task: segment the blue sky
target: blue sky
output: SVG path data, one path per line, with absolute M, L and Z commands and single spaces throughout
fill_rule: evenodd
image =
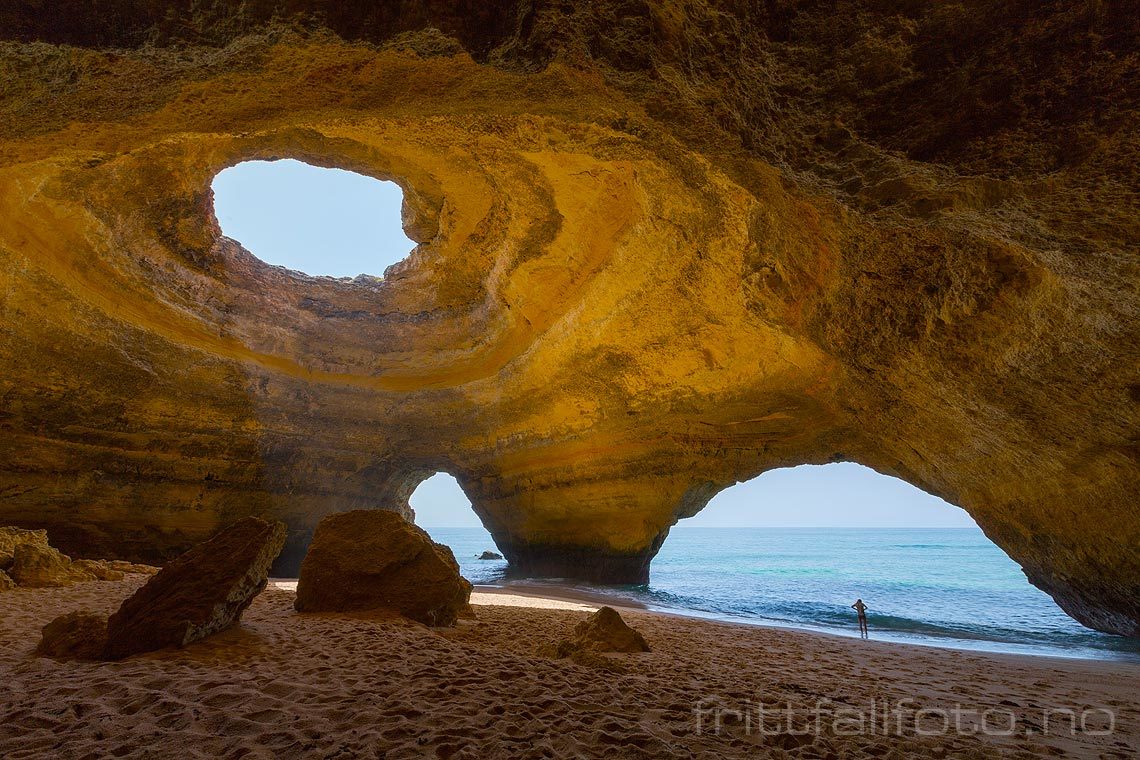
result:
M 406 257 L 415 244 L 404 235 L 400 214 L 402 192 L 398 185 L 346 171 L 319 168 L 293 160 L 249 161 L 222 171 L 214 180 L 215 212 L 224 234 L 241 242 L 244 247 L 262 260 L 309 274 L 341 277 L 362 274 L 381 275 L 387 266 Z
M 405 257 L 413 246 L 400 225 L 401 191 L 397 185 L 341 170 L 320 169 L 291 159 L 272 162 L 252 161 L 224 170 L 214 179 L 215 212 L 224 233 L 237 240 L 262 260 L 314 275 L 353 276 L 363 273 L 381 276 L 386 267 Z M 852 463 L 778 469 L 719 493 L 698 516 L 681 522 L 680 526 L 725 527 L 973 527 L 973 520 L 963 511 L 904 482 Z M 453 477 L 442 474 L 427 479 L 410 499 L 420 525 L 432 527 L 479 526 L 479 521 Z
M 721 491 L 698 516 L 681 521 L 677 527 L 973 527 L 975 523 L 966 512 L 899 480 L 852 462 L 772 470 L 754 479 Z M 440 473 L 423 482 L 410 499 L 418 524 L 427 527 L 476 527 L 481 524 L 470 507 L 470 503 L 453 477 Z

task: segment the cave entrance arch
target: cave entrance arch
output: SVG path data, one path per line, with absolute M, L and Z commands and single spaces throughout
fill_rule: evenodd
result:
M 823 465 L 804 465 L 771 470 L 718 492 L 697 515 L 679 522 L 678 526 L 701 527 L 878 528 L 977 528 L 977 524 L 967 512 L 902 480 L 853 462 L 841 462 Z
M 446 472 L 436 472 L 419 483 L 410 496 L 408 502 L 413 511 L 416 524 L 428 532 L 434 541 L 450 547 L 459 563 L 462 575 L 473 583 L 487 583 L 499 581 L 506 576 L 506 561 L 501 558 L 483 559 L 485 551 L 499 556 L 500 551 L 473 508 L 472 503 L 455 477 Z
M 212 182 L 215 216 L 224 235 L 237 241 L 259 260 L 311 276 L 352 277 L 360 275 L 382 276 L 386 268 L 406 258 L 415 244 L 405 235 L 402 225 L 403 193 L 399 185 L 346 170 L 319 167 L 293 159 L 244 161 L 217 173 Z
M 1047 594 L 1030 584 L 1018 564 L 986 537 L 968 513 L 905 482 L 852 462 L 773 470 L 719 492 L 701 512 L 676 524 L 653 560 L 647 593 L 685 607 L 782 624 L 856 633 L 856 613 L 849 606 L 859 597 L 868 605 L 872 637 L 977 647 L 1058 653 L 1061 648 L 1112 648 L 1111 637 L 1090 631 L 1065 614 Z

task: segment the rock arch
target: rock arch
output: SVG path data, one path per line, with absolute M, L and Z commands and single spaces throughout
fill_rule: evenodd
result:
M 0 12 L 8 87 L 0 117 L 0 425 L 0 522 L 44 526 L 66 552 L 160 559 L 240 514 L 273 514 L 290 522 L 293 551 L 324 513 L 366 505 L 403 509 L 406 485 L 427 463 L 447 462 L 512 562 L 614 580 L 639 576 L 675 519 L 699 509 L 717 490 L 775 467 L 849 459 L 903 478 L 962 507 L 1068 612 L 1089 626 L 1126 635 L 1140 633 L 1140 516 L 1137 511 L 1137 387 L 1134 198 L 1125 191 L 1131 169 L 1100 150 L 1064 151 L 1065 119 L 1093 113 L 1098 91 L 1059 77 L 1071 113 L 994 114 L 963 138 L 941 89 L 985 112 L 985 94 L 946 76 L 945 30 L 921 15 L 914 47 L 871 78 L 820 92 L 832 54 L 826 15 L 804 8 L 796 25 L 747 10 L 715 12 L 698 2 L 670 14 L 605 2 L 568 10 L 527 4 L 470 16 L 466 2 L 425 3 L 399 20 L 374 14 L 350 42 L 328 32 L 298 34 L 235 2 L 154 18 L 123 1 L 116 26 L 54 26 L 23 6 Z M 221 237 L 210 213 L 208 181 L 220 168 L 249 158 L 286 156 L 394 180 L 406 190 L 405 227 L 418 248 L 382 281 L 324 282 L 270 269 Z M 983 65 L 1009 41 L 965 32 L 953 42 Z M 899 105 L 881 81 L 898 75 L 908 89 L 908 128 L 883 116 Z M 847 21 L 873 37 L 891 20 L 862 3 Z M 1010 24 L 1028 61 L 1044 44 L 1027 25 Z M 1084 47 L 1060 45 L 1048 54 L 1083 72 Z M 1118 156 L 1135 149 L 1134 134 L 1102 133 Z M 1089 20 L 1055 8 L 1056 24 L 1087 30 Z M 351 7 L 324 21 L 346 34 Z M 189 42 L 177 51 L 140 45 L 148 40 Z M 1136 104 L 1123 98 L 1109 107 L 1134 118 Z M 1008 68 L 997 69 L 1011 89 L 1024 86 Z M 1135 30 L 1124 11 L 1104 22 Z M 1104 69 L 1108 88 L 1127 74 Z

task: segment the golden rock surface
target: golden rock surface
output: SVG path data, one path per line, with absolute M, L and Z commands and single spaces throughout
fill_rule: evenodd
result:
M 65 553 L 158 562 L 249 513 L 285 520 L 291 536 L 278 573 L 296 569 L 315 524 L 328 513 L 371 506 L 408 512 L 407 496 L 438 469 L 455 474 L 506 557 L 521 571 L 638 582 L 671 526 L 728 486 L 776 467 L 852 459 L 959 504 L 1070 614 L 1099 630 L 1140 634 L 1140 501 L 1138 491 L 1138 219 L 1135 19 L 1117 10 L 1055 9 L 1031 19 L 1025 2 L 990 3 L 1007 17 L 983 34 L 949 5 L 890 14 L 862 1 L 843 19 L 788 4 L 785 14 L 695 2 L 512 5 L 469 15 L 466 3 L 425 3 L 401 21 L 348 2 L 325 21 L 335 32 L 270 25 L 254 4 L 216 3 L 211 15 L 123 2 L 101 4 L 105 18 L 54 20 L 19 7 L 0 14 L 0 179 L 0 523 L 45 527 Z M 212 212 L 211 178 L 239 161 L 286 157 L 399 182 L 414 252 L 379 278 L 328 280 L 267 266 L 221 234 Z

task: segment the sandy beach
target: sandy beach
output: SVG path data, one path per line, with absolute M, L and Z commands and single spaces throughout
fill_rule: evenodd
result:
M 647 637 L 652 653 L 610 656 L 602 667 L 543 657 L 539 650 L 565 635 L 597 605 L 589 601 L 476 590 L 471 599 L 477 616 L 453 629 L 432 629 L 386 614 L 298 615 L 289 584 L 275 583 L 255 600 L 239 627 L 197 644 L 114 663 L 57 662 L 32 656 L 42 626 L 57 615 L 79 609 L 110 612 L 145 579 L 131 575 L 125 581 L 85 583 L 62 589 L 17 589 L 0 595 L 0 758 L 202 757 L 333 758 L 791 757 L 796 758 L 927 757 L 1134 757 L 1140 748 L 1140 666 L 1109 662 L 978 654 L 683 618 L 623 607 L 622 616 Z

